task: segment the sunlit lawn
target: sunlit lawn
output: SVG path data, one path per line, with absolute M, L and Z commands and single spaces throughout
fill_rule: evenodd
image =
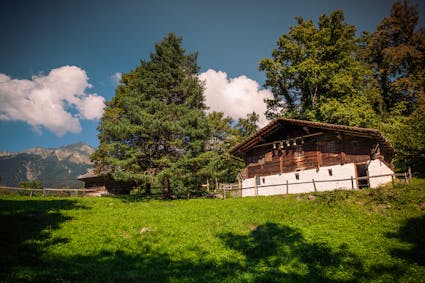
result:
M 409 187 L 387 188 L 377 190 L 343 191 L 316 194 L 308 200 L 306 195 L 226 199 L 200 199 L 167 201 L 104 197 L 70 198 L 7 196 L 0 196 L 1 243 L 0 248 L 0 281 L 12 282 L 39 281 L 52 282 L 232 282 L 337 282 L 425 282 L 425 180 L 416 180 Z

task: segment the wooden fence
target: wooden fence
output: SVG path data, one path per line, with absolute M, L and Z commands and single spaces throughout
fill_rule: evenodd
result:
M 242 188 L 240 184 L 241 183 L 220 183 L 215 193 L 215 197 L 225 199 L 229 197 L 242 197 Z
M 282 194 L 290 194 L 290 186 L 295 186 L 305 184 L 311 184 L 314 192 L 317 192 L 317 183 L 326 183 L 335 182 L 350 181 L 352 190 L 358 189 L 357 185 L 359 181 L 367 181 L 368 185 L 370 183 L 370 179 L 376 178 L 387 177 L 391 177 L 391 182 L 394 189 L 396 181 L 401 179 L 404 184 L 408 184 L 412 179 L 412 175 L 410 169 L 409 172 L 392 174 L 387 174 L 372 176 L 358 177 L 356 178 L 351 176 L 351 178 L 340 179 L 324 180 L 317 180 L 313 179 L 310 181 L 298 182 L 290 183 L 287 179 L 285 183 L 268 185 L 256 185 L 252 187 L 242 188 L 240 183 L 228 184 L 220 184 L 218 192 L 217 197 L 225 199 L 230 196 L 234 197 L 237 196 L 242 196 L 242 191 L 245 189 L 255 189 L 255 195 L 258 195 L 258 188 L 276 187 L 280 187 L 279 186 L 284 188 Z
M 242 189 L 241 182 L 237 183 L 219 183 L 217 180 L 213 196 L 225 199 L 229 197 L 241 197 L 243 189 L 255 189 L 255 195 L 258 195 L 258 188 L 275 187 L 280 186 L 284 188 L 283 194 L 290 194 L 290 186 L 294 186 L 304 184 L 311 184 L 315 192 L 317 192 L 317 188 L 316 184 L 330 182 L 351 181 L 351 189 L 357 189 L 357 185 L 358 181 L 367 180 L 367 184 L 371 178 L 389 177 L 390 175 L 392 182 L 392 186 L 394 187 L 396 180 L 403 179 L 405 184 L 407 184 L 413 179 L 410 169 L 408 172 L 402 173 L 378 175 L 374 176 L 354 177 L 342 179 L 322 180 L 316 180 L 312 179 L 312 181 L 289 183 L 288 179 L 285 183 L 279 184 L 265 185 L 261 185 L 245 188 Z M 60 189 L 50 188 L 36 189 L 1 186 L 0 187 L 0 194 L 19 194 L 33 196 L 83 196 L 91 193 L 98 192 L 98 189 Z M 209 193 L 210 191 L 210 183 L 202 185 L 202 189 Z
M 0 186 L 0 194 L 19 194 L 31 196 L 82 196 L 88 193 L 95 192 L 98 190 L 82 189 L 63 189 L 47 188 L 39 189 L 23 188 L 3 186 Z

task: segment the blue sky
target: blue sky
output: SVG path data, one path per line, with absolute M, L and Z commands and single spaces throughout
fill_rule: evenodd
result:
M 0 151 L 18 151 L 35 146 L 56 147 L 80 141 L 97 146 L 97 129 L 100 105 L 114 95 L 117 76 L 133 69 L 143 59 L 147 59 L 155 44 L 171 31 L 183 37 L 183 45 L 189 52 L 199 51 L 198 62 L 201 67 L 202 78 L 207 81 L 207 102 L 213 110 L 220 110 L 235 118 L 243 112 L 262 111 L 261 100 L 269 93 L 261 88 L 265 76 L 257 70 L 259 60 L 270 56 L 278 37 L 296 24 L 295 17 L 299 16 L 317 22 L 319 15 L 339 9 L 344 10 L 346 22 L 355 25 L 358 31 L 374 31 L 378 23 L 389 14 L 393 1 L 316 1 L 312 0 L 284 1 L 265 0 L 261 1 L 246 0 L 242 1 L 195 1 L 191 0 L 171 1 L 160 0 L 142 1 L 39 0 L 35 1 L 4 0 L 0 12 L 2 42 L 0 46 L 0 84 L 4 85 L 0 90 Z M 419 26 L 424 27 L 424 3 L 417 0 L 410 3 L 419 3 L 420 19 Z M 26 98 L 29 93 L 36 101 Z

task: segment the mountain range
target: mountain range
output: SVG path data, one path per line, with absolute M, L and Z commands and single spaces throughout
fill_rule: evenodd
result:
M 29 149 L 22 152 L 10 152 L 0 151 L 0 184 L 8 186 L 17 187 L 20 181 L 32 181 L 36 180 L 41 181 L 43 187 L 54 188 L 68 187 L 79 188 L 83 186 L 82 182 L 76 180 L 77 176 L 86 173 L 91 166 L 90 156 L 96 149 L 82 142 L 73 144 L 57 148 L 44 148 L 38 147 Z

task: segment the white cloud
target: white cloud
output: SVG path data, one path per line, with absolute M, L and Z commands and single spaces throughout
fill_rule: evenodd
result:
M 122 77 L 122 73 L 121 72 L 118 72 L 114 73 L 111 77 L 112 82 L 114 86 L 117 86 L 120 82 Z
M 225 72 L 210 69 L 199 75 L 200 79 L 205 82 L 206 105 L 210 108 L 209 111 L 216 111 L 223 112 L 234 119 L 245 118 L 247 114 L 254 112 L 260 115 L 258 126 L 262 127 L 267 124 L 267 120 L 264 114 L 266 110 L 266 105 L 264 102 L 264 98 L 271 98 L 271 93 L 269 90 L 265 89 L 260 90 L 259 85 L 257 82 L 245 76 L 241 76 L 234 78 L 228 78 Z
M 80 103 L 76 106 L 80 112 L 81 116 L 81 118 L 89 120 L 98 119 L 102 116 L 104 107 L 105 106 L 104 101 L 104 97 L 95 95 L 91 94 L 81 99 Z
M 40 133 L 43 127 L 53 132 L 58 136 L 63 136 L 66 132 L 77 133 L 81 131 L 80 119 L 99 119 L 103 113 L 104 103 L 104 98 L 95 94 L 86 93 L 86 89 L 92 88 L 88 81 L 88 77 L 85 71 L 75 66 L 64 66 L 52 70 L 46 75 L 34 76 L 31 80 L 19 79 L 13 79 L 4 74 L 0 74 L 0 120 L 23 121 L 32 126 L 35 132 Z

